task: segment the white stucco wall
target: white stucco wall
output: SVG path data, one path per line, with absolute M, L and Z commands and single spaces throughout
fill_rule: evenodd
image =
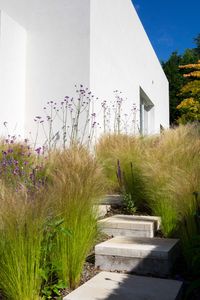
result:
M 165 127 L 169 127 L 169 105 L 168 82 L 159 62 L 135 10 L 132 4 L 131 0 L 91 0 L 91 29 L 90 52 L 90 82 L 91 88 L 101 99 L 113 99 L 113 91 L 117 89 L 123 92 L 124 97 L 128 99 L 125 104 L 127 114 L 130 112 L 132 103 L 135 102 L 139 109 L 139 93 L 140 87 L 143 89 L 155 106 L 151 114 L 151 119 L 154 114 L 154 126 L 149 127 L 149 133 L 159 132 L 161 123 Z M 100 103 L 96 103 L 96 111 L 100 111 Z
M 26 136 L 30 130 L 35 135 L 34 116 L 40 115 L 47 101 L 61 101 L 66 94 L 73 96 L 75 91 L 74 87 L 76 83 L 88 86 L 99 99 L 95 103 L 94 111 L 98 113 L 98 119 L 102 122 L 101 102 L 105 100 L 110 101 L 114 99 L 113 90 L 119 89 L 127 99 L 125 103 L 126 111 L 130 113 L 133 102 L 139 107 L 139 92 L 141 87 L 155 105 L 148 120 L 153 119 L 149 133 L 159 132 L 160 123 L 167 128 L 169 124 L 168 88 L 168 83 L 166 78 L 133 6 L 130 0 L 26 0 L 0 0 L 0 9 L 10 16 L 1 26 L 4 30 L 1 39 L 2 50 L 0 59 L 4 62 L 1 72 L 7 92 L 1 88 L 1 96 L 0 101 L 9 102 L 5 108 L 3 115 L 10 114 L 8 119 L 21 124 L 25 121 Z M 14 92 L 20 100 L 13 102 L 18 104 L 19 118 L 14 111 L 9 110 L 14 98 Z M 12 53 L 18 55 L 13 65 L 10 64 Z M 13 90 L 9 92 L 10 83 L 18 88 Z M 25 31 L 27 35 L 26 46 L 25 48 Z M 14 51 L 7 51 L 8 47 Z M 19 31 L 13 35 L 14 30 Z M 98 129 L 98 135 L 102 131 Z M 20 82 L 14 80 L 16 77 Z M 26 104 L 24 109 L 24 100 Z M 9 41 L 9 45 L 5 40 Z
M 22 25 L 27 32 L 26 76 L 26 107 L 25 120 L 26 134 L 30 131 L 34 134 L 35 128 L 33 120 L 35 115 L 40 115 L 45 104 L 48 100 L 60 101 L 68 94 L 73 96 L 75 90 L 74 85 L 81 83 L 85 85 L 89 85 L 89 59 L 90 51 L 89 47 L 90 17 L 90 0 L 34 0 L 0 0 L 0 9 L 3 9 L 9 16 Z M 7 66 L 11 74 L 11 69 Z
M 24 29 L 6 14 L 0 10 L 0 109 L 0 133 L 4 135 L 11 134 L 20 134 L 23 136 L 24 132 L 25 112 L 25 79 L 26 43 L 26 33 Z M 7 122 L 6 129 L 3 123 Z

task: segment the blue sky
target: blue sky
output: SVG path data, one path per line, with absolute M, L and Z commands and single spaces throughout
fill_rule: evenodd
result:
M 160 60 L 167 60 L 172 52 L 177 50 L 180 54 L 187 48 L 191 48 L 195 47 L 193 40 L 200 32 L 200 0 L 132 0 L 133 3 L 141 20 L 146 31 L 157 55 Z

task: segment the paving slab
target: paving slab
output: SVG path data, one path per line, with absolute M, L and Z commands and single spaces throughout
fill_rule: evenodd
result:
M 99 244 L 95 248 L 95 265 L 102 270 L 109 271 L 120 271 L 133 272 L 139 274 L 154 275 L 164 277 L 169 275 L 172 271 L 173 265 L 176 259 L 179 254 L 179 240 L 175 239 L 153 238 L 144 238 L 124 237 L 120 236 L 111 239 Z
M 122 206 L 123 204 L 123 200 L 121 195 L 117 194 L 113 194 L 111 195 L 107 195 L 103 198 L 100 201 L 101 204 L 104 205 L 118 206 Z
M 182 282 L 173 280 L 163 279 L 154 278 L 131 275 L 116 273 L 105 272 L 101 272 L 83 285 L 65 297 L 63 300 L 180 300 L 182 291 Z
M 99 225 L 102 231 L 107 234 L 111 236 L 122 236 L 143 237 L 154 237 L 155 233 L 159 228 L 160 224 L 160 218 L 156 217 L 147 216 L 125 215 L 114 215 L 114 216 L 103 219 L 98 222 Z

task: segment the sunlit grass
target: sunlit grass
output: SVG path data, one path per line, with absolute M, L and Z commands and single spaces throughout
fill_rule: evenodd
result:
M 146 201 L 148 197 L 145 183 L 145 179 L 142 172 L 142 166 L 145 161 L 144 156 L 144 150 L 143 139 L 139 137 L 130 136 L 126 135 L 120 135 L 115 134 L 111 135 L 106 135 L 102 137 L 96 146 L 96 155 L 99 162 L 102 166 L 104 171 L 105 176 L 107 179 L 107 184 L 109 187 L 108 192 L 112 193 L 115 192 L 121 192 L 121 188 L 119 184 L 119 177 L 121 177 L 125 191 L 124 192 L 131 195 L 134 202 L 139 210 L 146 206 Z M 120 176 L 119 174 L 119 166 L 120 168 Z
M 124 135 L 113 135 L 105 136 L 101 139 L 96 148 L 97 157 L 104 169 L 104 171 L 113 189 L 117 190 L 117 168 L 117 160 L 120 161 L 121 170 L 126 180 L 124 187 L 127 192 L 132 194 L 137 207 L 144 209 L 148 207 L 152 214 L 161 216 L 162 220 L 162 231 L 165 236 L 172 236 L 181 226 L 181 222 L 186 222 L 189 215 L 194 215 L 196 207 L 194 203 L 194 199 L 193 192 L 200 190 L 200 131 L 198 125 L 188 125 L 164 131 L 161 135 L 150 137 L 135 137 Z M 133 167 L 131 172 L 130 163 Z
M 176 230 L 178 225 L 192 213 L 194 215 L 196 208 L 194 202 L 193 192 L 200 190 L 200 139 L 198 126 L 193 125 L 188 125 L 169 130 L 163 133 L 155 147 L 146 151 L 146 165 L 143 172 L 148 180 L 148 189 L 150 192 L 151 198 L 150 205 L 153 211 L 159 213 L 163 220 L 163 231 L 166 236 L 170 236 Z
M 73 147 L 62 152 L 56 152 L 51 154 L 52 169 L 51 174 L 52 183 L 50 185 L 48 193 L 50 193 L 55 212 L 59 218 L 64 219 L 63 230 L 57 237 L 57 250 L 54 259 L 58 262 L 60 271 L 59 274 L 60 278 L 66 282 L 71 288 L 75 288 L 79 282 L 84 263 L 87 255 L 94 244 L 97 236 L 97 217 L 94 211 L 94 205 L 102 194 L 103 190 L 103 180 L 101 170 L 92 156 L 83 148 Z M 69 230 L 70 234 L 66 231 Z
M 27 194 L 26 190 L 22 190 L 14 195 L 11 191 L 6 188 L 1 184 L 0 187 L 0 250 L 0 288 L 3 294 L 7 299 L 12 300 L 20 299 L 27 300 L 36 300 L 40 299 L 39 293 L 40 295 L 41 279 L 40 275 L 41 251 L 41 246 L 43 235 L 44 223 L 46 219 L 46 206 L 42 199 L 38 194 L 37 197 L 30 199 Z

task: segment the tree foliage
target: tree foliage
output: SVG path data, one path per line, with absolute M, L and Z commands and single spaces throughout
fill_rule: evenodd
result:
M 200 56 L 200 32 L 197 37 L 194 39 L 196 46 L 196 48 L 194 50 L 198 56 L 199 58 Z
M 185 112 L 185 105 L 178 106 L 186 99 L 193 98 L 193 96 L 195 100 L 199 91 L 199 74 L 200 70 L 198 66 L 199 62 L 197 63 L 198 59 L 200 59 L 200 33 L 194 40 L 196 47 L 192 49 L 186 49 L 182 55 L 179 55 L 176 51 L 172 53 L 168 60 L 166 62 L 162 62 L 162 66 L 165 73 L 168 79 L 169 83 L 170 110 L 170 124 L 175 124 L 180 121 L 180 118 L 183 114 L 183 106 Z M 192 105 L 192 111 L 194 109 L 193 105 L 190 100 L 185 103 Z
M 182 57 L 177 52 L 173 52 L 167 62 L 163 62 L 162 65 L 169 82 L 169 88 L 170 108 L 170 122 L 172 125 L 179 116 L 179 112 L 176 108 L 178 104 L 182 101 L 182 99 L 181 95 L 178 95 L 181 88 L 182 87 L 185 80 L 182 76 L 178 67 L 182 62 Z
M 180 65 L 179 68 L 187 71 L 189 70 L 190 71 L 184 74 L 183 73 L 183 77 L 187 78 L 190 80 L 181 88 L 180 95 L 181 95 L 185 98 L 177 107 L 181 114 L 178 120 L 179 123 L 184 124 L 195 121 L 200 121 L 200 60 L 198 60 L 198 62 L 194 64 Z

